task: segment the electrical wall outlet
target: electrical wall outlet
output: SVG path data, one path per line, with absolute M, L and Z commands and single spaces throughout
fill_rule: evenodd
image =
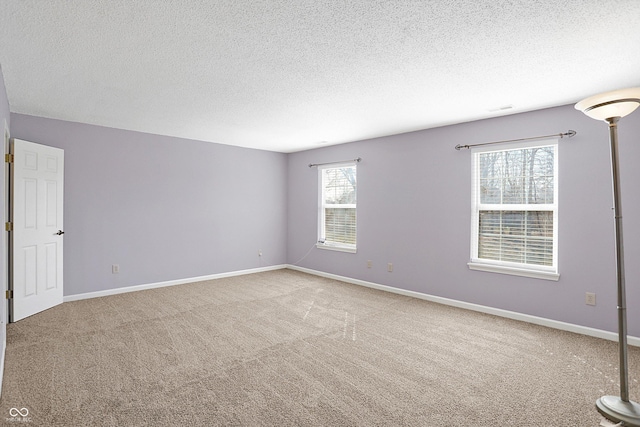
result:
M 118 274 L 120 270 L 119 265 L 117 264 L 113 264 L 112 267 L 112 274 Z
M 393 272 L 393 263 L 388 263 L 388 272 Z
M 367 268 L 372 268 L 372 260 L 367 260 Z
M 596 304 L 596 294 L 594 293 L 586 292 L 585 301 L 586 304 L 588 305 L 595 306 Z
M 262 250 L 259 250 L 258 252 L 258 256 L 261 257 L 262 257 Z

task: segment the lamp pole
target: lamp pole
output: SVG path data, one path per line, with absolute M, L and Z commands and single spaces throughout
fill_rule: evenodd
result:
M 615 243 L 617 294 L 617 305 L 620 376 L 620 396 L 603 396 L 596 401 L 596 408 L 604 417 L 621 423 L 626 427 L 640 427 L 640 405 L 630 400 L 628 377 L 627 332 L 626 299 L 624 257 L 622 224 L 621 191 L 619 168 L 618 137 L 617 129 L 619 119 L 634 111 L 640 104 L 640 87 L 613 91 L 593 96 L 585 99 L 576 104 L 575 108 L 595 119 L 604 120 L 608 123 L 611 153 L 611 166 L 613 193 L 615 226 Z
M 596 406 L 599 412 L 607 418 L 622 422 L 624 426 L 635 427 L 640 427 L 640 405 L 630 400 L 629 395 L 628 371 L 626 300 L 624 258 L 622 224 L 621 191 L 619 169 L 617 126 L 620 117 L 605 118 L 609 125 L 609 129 L 611 153 L 611 164 L 614 208 L 615 230 L 616 273 L 617 283 L 617 303 L 619 346 L 620 396 L 603 396 L 596 401 Z
M 617 300 L 618 327 L 619 335 L 620 383 L 621 401 L 629 402 L 628 372 L 627 337 L 626 299 L 623 238 L 622 225 L 621 190 L 619 171 L 618 140 L 617 135 L 617 125 L 619 117 L 606 118 L 609 126 L 611 157 L 611 162 L 615 226 L 615 248 L 616 258 Z

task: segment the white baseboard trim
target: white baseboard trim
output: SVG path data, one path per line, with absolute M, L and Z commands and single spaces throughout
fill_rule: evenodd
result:
M 552 328 L 613 341 L 618 341 L 618 334 L 616 333 L 559 321 L 486 306 L 435 296 L 414 291 L 406 290 L 357 279 L 336 275 L 293 265 L 287 265 L 286 268 L 303 272 L 314 275 L 380 290 L 456 307 L 484 313 Z M 628 336 L 627 340 L 629 345 L 640 347 L 640 337 Z
M 265 267 L 221 273 L 204 276 L 195 277 L 148 284 L 137 285 L 118 288 L 100 291 L 77 294 L 64 296 L 63 302 L 68 302 L 80 300 L 100 297 L 151 289 L 184 284 L 218 279 L 223 278 L 257 273 L 287 268 L 285 264 Z

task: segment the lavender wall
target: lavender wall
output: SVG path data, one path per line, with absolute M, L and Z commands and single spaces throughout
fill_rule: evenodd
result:
M 286 155 L 282 154 L 154 135 L 17 114 L 11 114 L 12 137 L 65 149 L 65 295 L 70 295 L 282 264 L 286 262 Z M 120 274 L 112 274 L 111 264 L 120 264 Z M 258 250 L 263 250 L 263 258 L 258 257 Z
M 317 239 L 317 171 L 307 164 L 363 157 L 358 169 L 358 251 L 355 255 L 313 248 L 298 266 L 404 289 L 610 331 L 616 331 L 616 295 L 611 182 L 607 124 L 586 117 L 571 106 L 555 108 L 295 153 L 288 157 L 288 262 L 293 264 L 307 253 Z M 560 141 L 559 150 L 559 271 L 561 275 L 558 282 L 469 270 L 467 266 L 470 250 L 470 154 L 468 150 L 455 151 L 454 145 L 559 133 L 569 129 L 579 132 L 574 138 Z M 640 111 L 620 121 L 621 163 L 626 260 L 629 334 L 640 337 L 640 192 L 637 187 L 640 182 Z M 597 293 L 597 306 L 587 306 L 584 301 L 586 291 Z M 394 272 L 387 272 L 387 262 L 394 263 Z M 373 268 L 367 269 L 366 260 L 373 260 Z

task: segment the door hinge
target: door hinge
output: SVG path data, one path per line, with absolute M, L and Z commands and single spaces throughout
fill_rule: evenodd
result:
M 14 161 L 14 155 L 12 154 L 5 154 L 5 163 L 13 163 Z
M 5 225 L 5 230 L 8 231 L 13 231 L 13 223 L 11 222 L 6 222 Z
M 13 299 L 13 290 L 6 290 L 6 299 Z

